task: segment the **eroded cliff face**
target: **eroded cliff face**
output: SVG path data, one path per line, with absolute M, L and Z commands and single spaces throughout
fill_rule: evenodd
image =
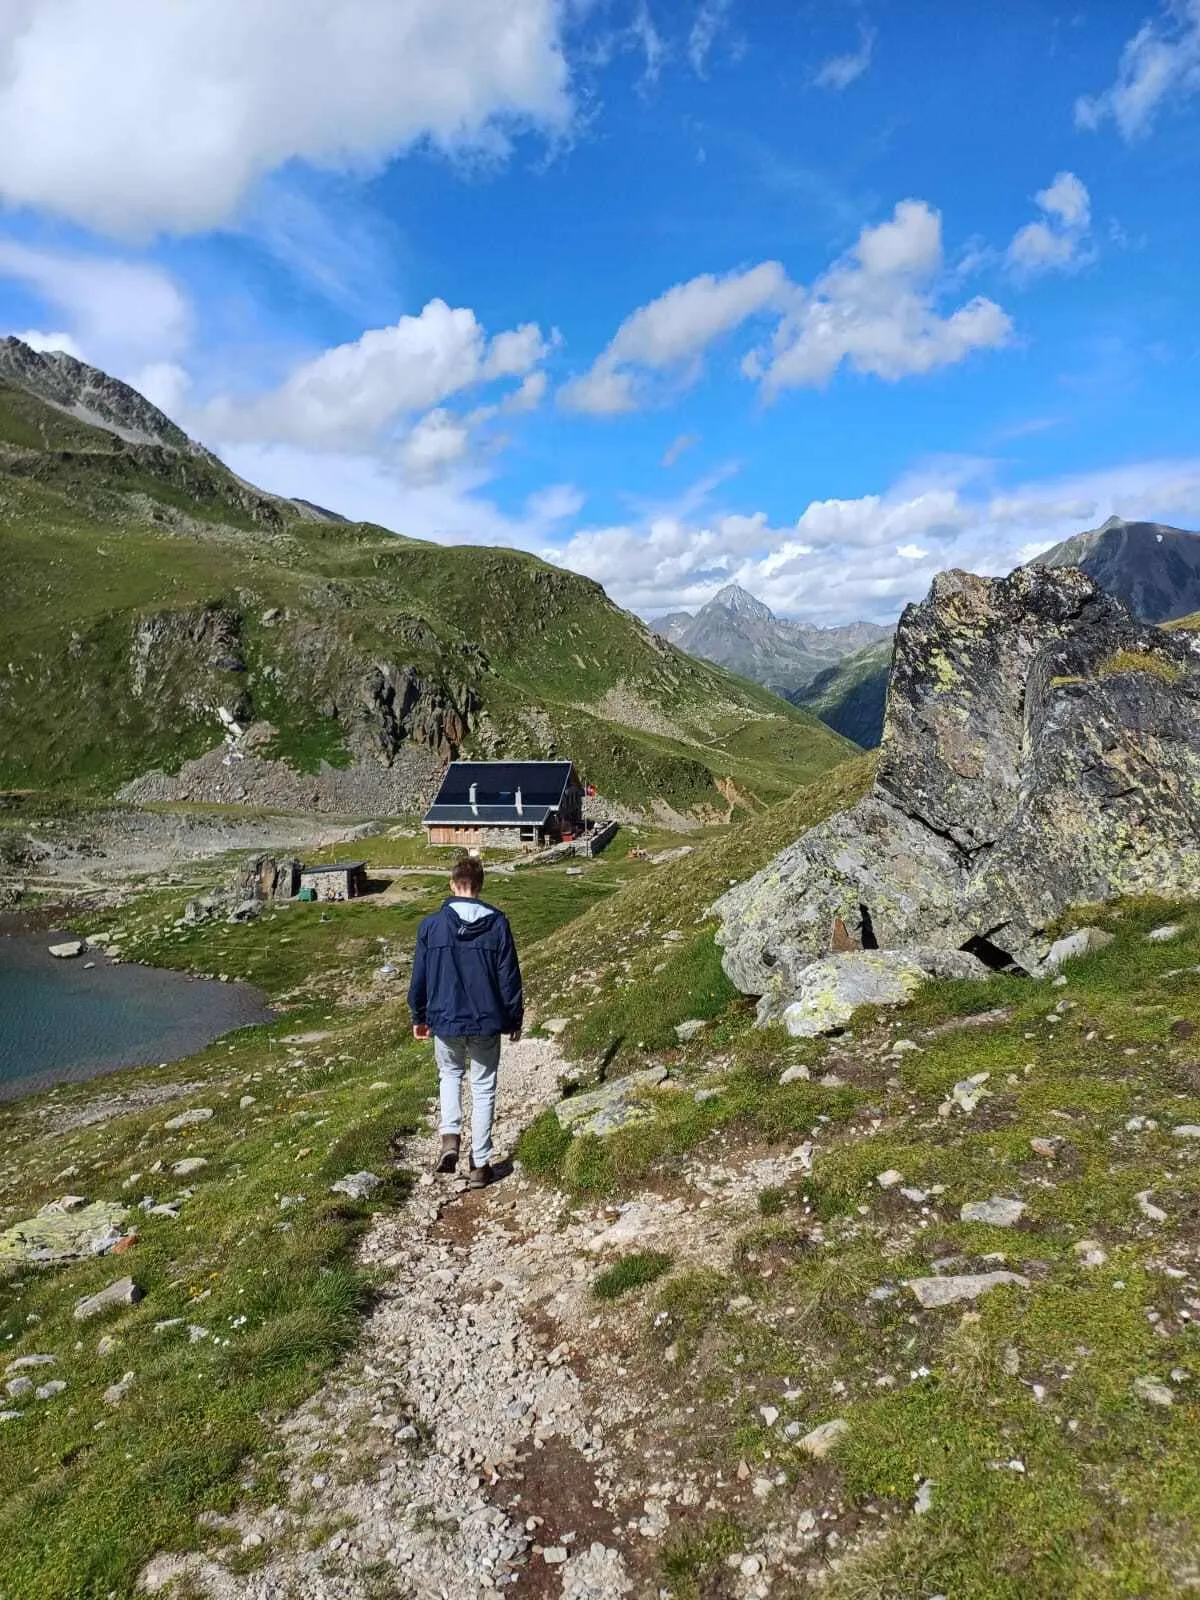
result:
M 444 760 L 456 756 L 480 707 L 478 693 L 465 672 L 455 680 L 446 675 L 419 671 L 414 665 L 375 660 L 356 648 L 343 630 L 325 626 L 311 616 L 291 616 L 277 608 L 254 618 L 223 602 L 154 614 L 135 621 L 126 663 L 126 692 L 148 714 L 166 720 L 183 717 L 210 721 L 216 744 L 222 733 L 217 707 L 223 707 L 242 725 L 274 720 L 285 707 L 291 722 L 321 726 L 351 761 L 391 765 L 404 745 L 422 746 Z
M 918 945 L 970 950 L 996 966 L 1010 960 L 1032 972 L 1048 950 L 1045 927 L 1068 906 L 1136 893 L 1200 894 L 1200 637 L 1138 623 L 1079 570 L 1034 568 L 994 581 L 955 571 L 938 576 L 925 602 L 906 609 L 898 630 L 878 772 L 873 792 L 857 806 L 802 836 L 760 873 L 716 902 L 725 970 L 743 992 L 766 996 L 765 1015 L 783 1012 L 806 967 L 829 952 L 837 917 L 853 942 L 888 950 Z

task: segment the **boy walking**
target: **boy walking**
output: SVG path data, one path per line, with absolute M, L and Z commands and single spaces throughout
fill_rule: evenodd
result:
M 438 911 L 426 917 L 419 927 L 408 996 L 415 1039 L 433 1038 L 439 1075 L 441 1148 L 434 1170 L 449 1174 L 457 1169 L 461 1143 L 463 1083 L 469 1069 L 473 1106 L 468 1188 L 481 1189 L 492 1181 L 492 1130 L 502 1033 L 517 1043 L 523 1023 L 523 991 L 518 956 L 506 916 L 480 899 L 484 878 L 482 863 L 464 856 L 452 868 L 449 897 Z

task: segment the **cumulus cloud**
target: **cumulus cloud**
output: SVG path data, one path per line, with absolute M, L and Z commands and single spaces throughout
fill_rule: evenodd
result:
M 53 337 L 70 339 L 72 354 L 86 353 L 87 360 L 125 377 L 147 362 L 169 359 L 184 351 L 192 331 L 190 304 L 167 273 L 154 266 L 107 257 L 51 251 L 0 238 L 0 277 L 18 280 L 67 321 L 70 331 Z
M 997 489 L 983 463 L 963 472 L 901 481 L 886 493 L 810 502 L 790 525 L 775 525 L 764 513 L 737 514 L 684 504 L 655 511 L 636 523 L 581 529 L 566 542 L 543 553 L 598 580 L 622 603 L 647 615 L 704 604 L 725 582 L 738 581 L 779 613 L 827 623 L 863 617 L 882 622 L 893 621 L 902 605 L 924 594 L 935 572 L 957 565 L 981 573 L 1003 573 L 1069 535 L 1100 524 L 1109 514 L 1186 522 L 1200 517 L 1200 458 L 1146 462 L 1104 472 Z
M 824 62 L 814 76 L 813 82 L 818 87 L 840 92 L 844 90 L 866 72 L 872 61 L 877 34 L 874 28 L 859 22 L 859 44 L 856 50 L 833 56 Z
M 470 448 L 471 434 L 469 426 L 460 418 L 443 408 L 437 408 L 418 420 L 400 444 L 400 460 L 406 477 L 413 482 L 434 482 L 444 477 L 449 470 L 465 460 Z
M 559 0 L 412 0 L 211 0 L 203 6 L 147 0 L 11 0 L 0 12 L 0 196 L 10 204 L 42 207 L 96 229 L 126 236 L 208 229 L 230 221 L 257 179 L 294 159 L 341 170 L 369 169 L 423 141 L 447 152 L 468 149 L 504 153 L 512 129 L 532 124 L 560 129 L 570 116 L 569 74 L 561 46 Z
M 700 359 L 708 346 L 766 308 L 782 306 L 791 290 L 782 265 L 769 260 L 750 269 L 719 276 L 704 274 L 672 287 L 659 297 L 634 311 L 621 325 L 609 345 L 586 374 L 567 383 L 560 392 L 560 402 L 569 409 L 597 415 L 612 415 L 637 409 L 645 392 L 639 371 L 660 372 L 675 370 L 685 381 L 698 375 Z
M 540 332 L 532 323 L 489 338 L 472 311 L 434 298 L 416 315 L 403 316 L 392 326 L 367 330 L 356 340 L 325 351 L 296 368 L 277 389 L 248 399 L 221 397 L 208 404 L 202 418 L 206 433 L 222 441 L 289 442 L 320 450 L 356 450 L 376 445 L 399 419 L 430 411 L 412 449 L 412 461 L 429 463 L 450 449 L 455 430 L 446 414 L 436 411 L 451 396 L 496 380 L 531 377 L 547 348 Z M 540 388 L 518 390 L 533 402 Z
M 1057 174 L 1049 186 L 1033 197 L 1043 216 L 1021 228 L 1010 242 L 1006 258 L 1009 266 L 1019 275 L 1027 277 L 1054 270 L 1073 272 L 1094 258 L 1090 243 L 1091 212 L 1089 191 L 1076 175 L 1067 170 Z
M 788 387 L 824 385 L 844 362 L 854 371 L 892 381 L 959 362 L 974 350 L 1002 347 L 1013 333 L 1010 317 L 995 302 L 979 296 L 945 315 L 939 308 L 943 256 L 940 214 L 920 200 L 899 201 L 890 220 L 864 229 L 854 247 L 807 290 L 798 294 L 793 308 L 777 327 L 770 346 L 747 357 L 742 367 L 748 376 L 760 379 L 769 397 Z
M 1167 6 L 1161 18 L 1146 22 L 1123 48 L 1113 85 L 1098 94 L 1080 96 L 1075 103 L 1075 120 L 1078 127 L 1095 131 L 1111 118 L 1126 141 L 1148 134 L 1162 109 L 1200 90 L 1200 0 L 1180 0 Z
M 742 358 L 742 373 L 761 382 L 768 398 L 787 387 L 823 385 L 843 363 L 862 373 L 893 380 L 958 362 L 975 349 L 1002 347 L 1013 333 L 1010 318 L 995 302 L 979 296 L 946 314 L 938 304 L 953 275 L 944 272 L 940 214 L 921 200 L 899 201 L 890 220 L 863 229 L 855 246 L 807 289 L 791 282 L 781 264 L 772 261 L 718 278 L 708 273 L 676 285 L 629 316 L 588 372 L 564 385 L 558 400 L 568 409 L 604 417 L 635 411 L 655 396 L 648 375 L 669 373 L 677 384 L 695 381 L 706 348 L 756 316 L 771 316 L 776 323 L 770 343 Z M 1051 185 L 1051 204 L 1070 207 L 1074 197 Z
M 16 330 L 15 336 L 35 351 L 42 352 L 62 352 L 81 361 L 86 359 L 83 350 L 69 334 L 62 332 L 44 332 L 36 329 Z

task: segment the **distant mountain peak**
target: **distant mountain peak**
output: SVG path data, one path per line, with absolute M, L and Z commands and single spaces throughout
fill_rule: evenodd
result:
M 1074 536 L 1039 554 L 1031 564 L 1051 567 L 1078 566 L 1104 590 L 1117 597 L 1142 621 L 1161 622 L 1193 614 L 1200 608 L 1200 535 L 1162 523 L 1112 516 L 1100 527 Z
M 766 604 L 737 583 L 731 583 L 719 590 L 708 603 L 711 606 L 719 606 L 733 614 L 745 616 L 764 621 L 775 621 L 774 614 Z
M 157 445 L 182 452 L 208 455 L 164 413 L 129 385 L 61 351 L 37 351 L 15 336 L 0 337 L 0 379 L 32 393 L 44 402 L 82 422 L 103 428 L 130 443 Z

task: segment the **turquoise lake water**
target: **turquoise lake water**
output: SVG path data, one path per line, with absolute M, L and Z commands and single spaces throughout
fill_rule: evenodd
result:
M 71 936 L 63 933 L 18 933 L 0 937 L 0 1100 L 65 1080 L 79 1081 L 123 1067 L 158 1064 L 191 1055 L 222 1035 L 240 1027 L 269 1021 L 272 1015 L 263 996 L 252 988 L 133 964 L 109 965 L 97 951 L 66 960 L 50 957 L 47 946 Z

